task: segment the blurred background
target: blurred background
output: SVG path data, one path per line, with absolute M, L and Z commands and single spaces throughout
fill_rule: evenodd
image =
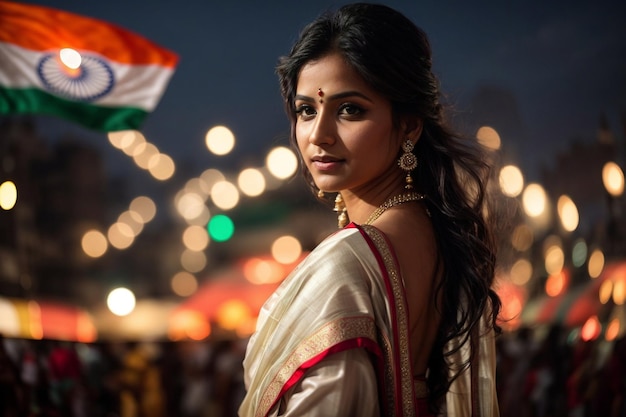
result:
M 11 369 L 12 379 L 0 381 L 6 411 L 14 405 L 17 415 L 234 416 L 242 394 L 241 359 L 261 305 L 292 268 L 337 225 L 332 207 L 315 199 L 299 175 L 296 159 L 288 144 L 288 122 L 283 110 L 274 69 L 278 57 L 288 52 L 300 29 L 320 12 L 347 2 L 232 1 L 178 4 L 162 1 L 79 2 L 61 0 L 36 3 L 108 21 L 140 34 L 178 54 L 180 61 L 160 102 L 140 130 L 103 134 L 51 116 L 0 116 L 0 370 Z M 499 343 L 499 397 L 503 416 L 624 415 L 625 379 L 626 221 L 623 172 L 626 158 L 626 4 L 616 1 L 558 1 L 547 4 L 487 2 L 483 4 L 399 1 L 383 2 L 405 13 L 430 35 L 434 64 L 455 128 L 477 138 L 488 148 L 493 168 L 490 196 L 499 246 L 496 288 L 504 303 Z

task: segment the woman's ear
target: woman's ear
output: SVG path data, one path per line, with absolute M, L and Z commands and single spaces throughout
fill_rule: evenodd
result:
M 405 138 L 411 140 L 415 145 L 421 136 L 423 128 L 423 121 L 421 118 L 413 117 L 411 118 L 406 118 L 403 122 L 401 127 Z

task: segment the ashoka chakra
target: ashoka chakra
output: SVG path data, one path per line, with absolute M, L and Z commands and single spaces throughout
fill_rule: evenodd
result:
M 37 70 L 39 76 L 45 88 L 52 93 L 73 100 L 90 102 L 98 99 L 108 94 L 112 89 L 115 81 L 113 72 L 110 66 L 101 58 L 94 56 L 81 54 L 82 58 L 81 65 L 74 73 L 69 70 L 59 61 L 58 54 L 51 53 L 44 56 L 40 61 Z

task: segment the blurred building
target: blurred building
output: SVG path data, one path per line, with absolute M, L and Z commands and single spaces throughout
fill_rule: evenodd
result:
M 11 210 L 0 210 L 0 296 L 28 299 L 51 298 L 91 308 L 104 303 L 108 292 L 118 286 L 130 287 L 138 298 L 162 298 L 175 297 L 171 287 L 171 278 L 182 270 L 181 255 L 185 249 L 181 236 L 188 224 L 176 214 L 172 202 L 174 196 L 190 175 L 191 167 L 184 167 L 178 176 L 156 192 L 157 219 L 138 233 L 128 248 L 117 248 L 110 244 L 102 256 L 91 257 L 86 254 L 81 242 L 86 231 L 94 229 L 105 234 L 136 196 L 150 192 L 141 176 L 131 177 L 124 170 L 112 177 L 101 150 L 86 138 L 66 136 L 58 139 L 43 138 L 35 118 L 15 117 L 0 120 L 0 148 L 1 152 L 0 183 L 9 180 L 14 182 L 18 190 L 18 201 Z M 305 250 L 311 248 L 336 227 L 332 208 L 319 203 L 299 180 L 287 182 L 228 211 L 238 230 L 229 241 L 215 242 L 205 252 L 207 265 L 195 273 L 201 282 L 209 278 L 212 272 L 243 257 L 268 253 L 272 241 L 285 234 L 295 234 Z M 139 178 L 138 186 L 133 180 Z
M 106 207 L 106 180 L 101 159 L 97 151 L 77 139 L 65 138 L 51 146 L 38 135 L 33 121 L 28 118 L 9 118 L 0 123 L 0 148 L 2 152 L 1 181 L 14 181 L 18 190 L 18 201 L 13 209 L 0 212 L 0 252 L 2 259 L 0 271 L 0 293 L 7 296 L 28 297 L 44 294 L 48 296 L 64 298 L 77 296 L 73 289 L 88 267 L 80 242 L 86 227 L 102 227 L 105 221 Z
M 541 176 L 541 181 L 549 195 L 556 201 L 560 195 L 567 195 L 574 201 L 581 215 L 577 235 L 584 237 L 590 245 L 603 248 L 609 256 L 619 253 L 626 253 L 625 217 L 623 211 L 623 198 L 616 198 L 608 193 L 603 183 L 602 171 L 605 164 L 612 161 L 622 165 L 624 154 L 623 146 L 608 125 L 605 118 L 601 116 L 596 137 L 594 141 L 573 141 L 569 149 L 558 154 L 552 167 L 544 167 Z

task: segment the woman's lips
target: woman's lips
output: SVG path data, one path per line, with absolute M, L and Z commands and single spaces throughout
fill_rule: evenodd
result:
M 312 166 L 316 168 L 317 170 L 322 171 L 330 171 L 335 169 L 344 161 L 338 158 L 328 157 L 313 157 L 312 160 Z

